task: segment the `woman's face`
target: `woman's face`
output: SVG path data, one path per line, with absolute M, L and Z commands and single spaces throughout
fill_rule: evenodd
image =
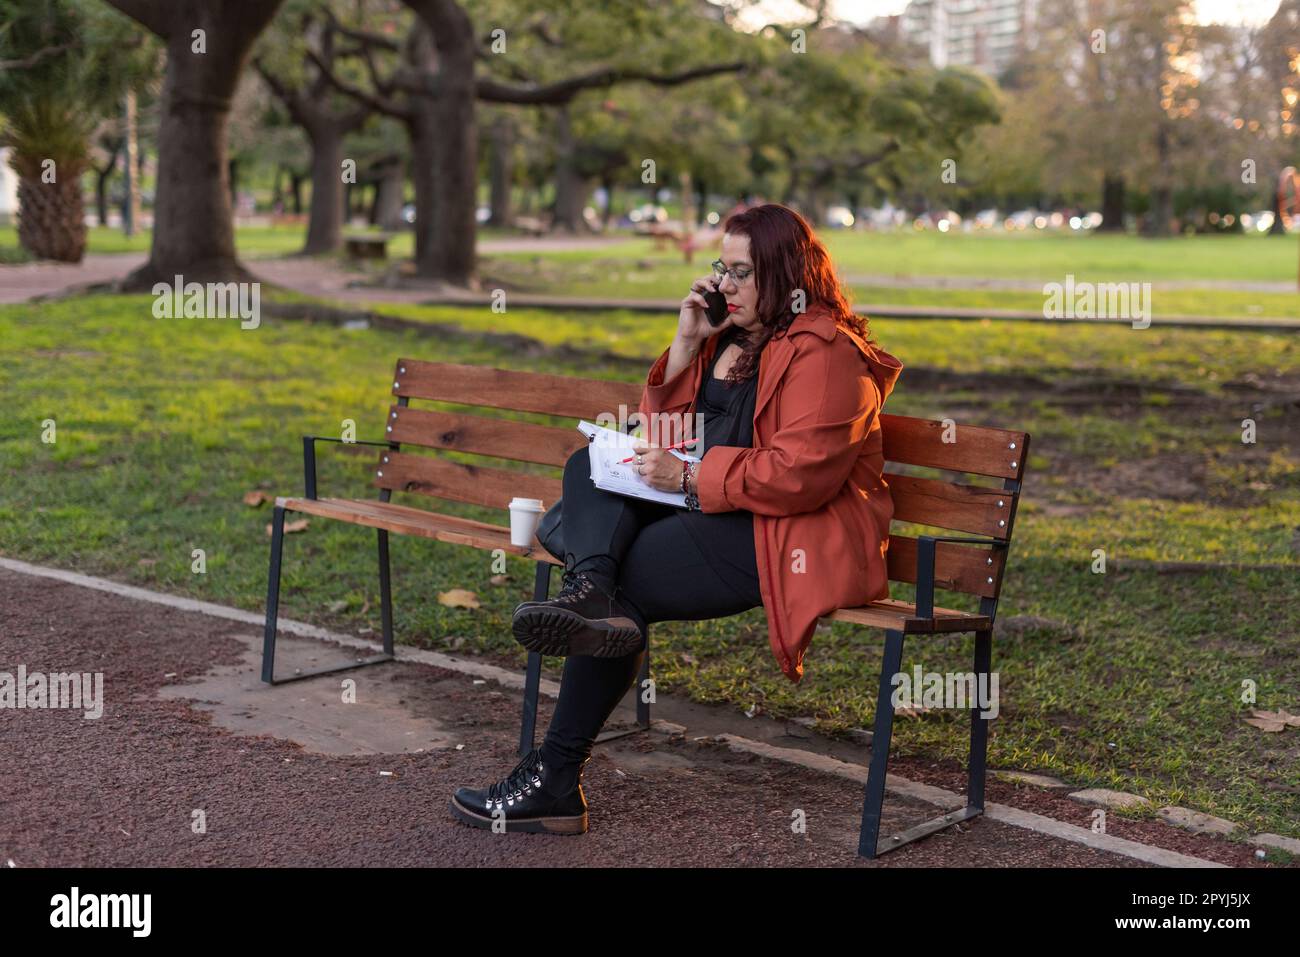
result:
M 754 266 L 749 254 L 749 237 L 743 234 L 726 233 L 723 238 L 720 259 L 725 266 L 741 273 L 749 272 L 748 277 L 738 284 L 728 272 L 718 283 L 718 289 L 727 299 L 730 314 L 733 324 L 747 330 L 758 328 L 761 324 L 757 313 L 758 297 L 757 276 L 752 272 Z

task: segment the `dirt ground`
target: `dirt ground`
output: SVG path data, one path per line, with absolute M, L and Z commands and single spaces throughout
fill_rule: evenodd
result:
M 0 670 L 103 672 L 103 717 L 87 720 L 79 710 L 10 710 L 0 722 L 0 775 L 21 785 L 0 793 L 0 861 L 20 866 L 264 865 L 823 866 L 885 867 L 992 866 L 1139 867 L 1137 861 L 982 817 L 870 862 L 855 856 L 863 790 L 851 780 L 733 751 L 707 734 L 642 733 L 599 745 L 585 775 L 591 830 L 577 837 L 490 833 L 456 823 L 446 807 L 456 786 L 485 786 L 515 766 L 520 692 L 466 674 L 412 662 L 391 663 L 269 688 L 259 681 L 260 638 L 255 627 L 0 569 Z M 1148 830 L 1166 847 L 1240 867 L 1256 864 L 1249 847 L 1178 832 L 1160 822 L 1114 822 L 1110 833 L 1135 839 Z M 989 779 L 989 797 L 1087 826 L 1088 810 L 1057 795 Z M 277 670 L 328 664 L 346 653 L 327 643 L 283 637 Z M 890 794 L 885 802 L 885 834 L 936 815 L 934 806 Z M 961 770 L 899 760 L 890 773 L 959 790 Z M 342 702 L 341 679 L 356 680 L 356 703 Z M 806 833 L 793 833 L 794 811 L 806 814 Z M 539 729 L 549 720 L 550 700 L 543 695 Z M 671 712 L 661 695 L 657 716 Z

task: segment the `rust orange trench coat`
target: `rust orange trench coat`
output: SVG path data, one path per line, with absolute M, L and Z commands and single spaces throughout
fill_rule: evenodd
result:
M 859 605 L 889 597 L 886 560 L 893 503 L 884 478 L 880 411 L 903 367 L 897 359 L 838 324 L 823 306 L 796 316 L 784 335 L 770 339 L 760 356 L 751 448 L 714 446 L 704 456 L 697 475 L 699 505 L 704 514 L 744 509 L 753 513 L 756 559 L 771 648 L 784 674 L 797 684 L 803 676 L 803 661 L 819 619 L 839 608 Z M 650 438 L 666 442 L 664 414 L 692 423 L 701 377 L 710 366 L 719 337 L 708 338 L 694 360 L 667 382 L 663 381 L 669 349 L 650 368 L 639 409 L 645 421 L 658 412 L 660 427 Z M 695 435 L 687 423 L 683 437 Z

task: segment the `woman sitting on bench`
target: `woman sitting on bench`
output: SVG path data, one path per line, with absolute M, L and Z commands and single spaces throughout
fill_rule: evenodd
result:
M 587 831 L 587 807 L 580 778 L 600 729 L 641 672 L 648 623 L 712 619 L 765 607 L 772 650 L 784 673 L 796 683 L 803 675 L 803 658 L 820 615 L 889 597 L 885 554 L 893 508 L 883 472 L 879 413 L 903 366 L 871 341 L 865 319 L 852 313 L 840 289 L 825 249 L 802 217 L 785 206 L 767 203 L 729 217 L 713 277 L 697 278 L 681 304 L 676 337 L 649 371 L 640 411 L 651 418 L 651 434 L 635 446 L 637 474 L 653 488 L 686 492 L 687 509 L 606 492 L 593 486 L 586 446 L 568 458 L 563 477 L 562 522 L 541 541 L 564 565 L 563 586 L 555 599 L 518 605 L 512 627 L 521 644 L 538 653 L 567 655 L 560 693 L 546 738 L 508 776 L 484 789 L 459 788 L 451 801 L 454 815 L 467 824 L 487 828 L 503 817 L 505 830 L 575 834 Z M 692 420 L 701 415 L 704 434 L 656 435 L 655 422 Z M 708 322 L 703 294 L 716 288 L 727 300 L 728 317 L 716 327 Z M 703 460 L 690 466 L 661 447 L 683 438 L 703 440 L 688 448 Z

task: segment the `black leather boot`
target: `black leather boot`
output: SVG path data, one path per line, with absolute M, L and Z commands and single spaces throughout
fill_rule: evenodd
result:
M 585 655 L 600 657 L 619 657 L 638 651 L 644 643 L 644 635 L 625 607 L 618 602 L 612 591 L 587 572 L 566 569 L 563 575 L 563 587 L 552 601 L 522 603 L 516 607 L 512 620 L 512 630 L 517 640 L 530 651 L 552 656 Z
M 507 777 L 483 790 L 459 788 L 451 800 L 451 812 L 461 821 L 474 827 L 493 829 L 494 820 L 504 822 L 496 827 L 496 831 L 542 833 L 571 835 L 585 833 L 588 828 L 587 803 L 581 785 L 582 766 L 572 776 L 572 786 L 558 779 L 553 769 L 545 767 L 539 748 L 531 751 Z

